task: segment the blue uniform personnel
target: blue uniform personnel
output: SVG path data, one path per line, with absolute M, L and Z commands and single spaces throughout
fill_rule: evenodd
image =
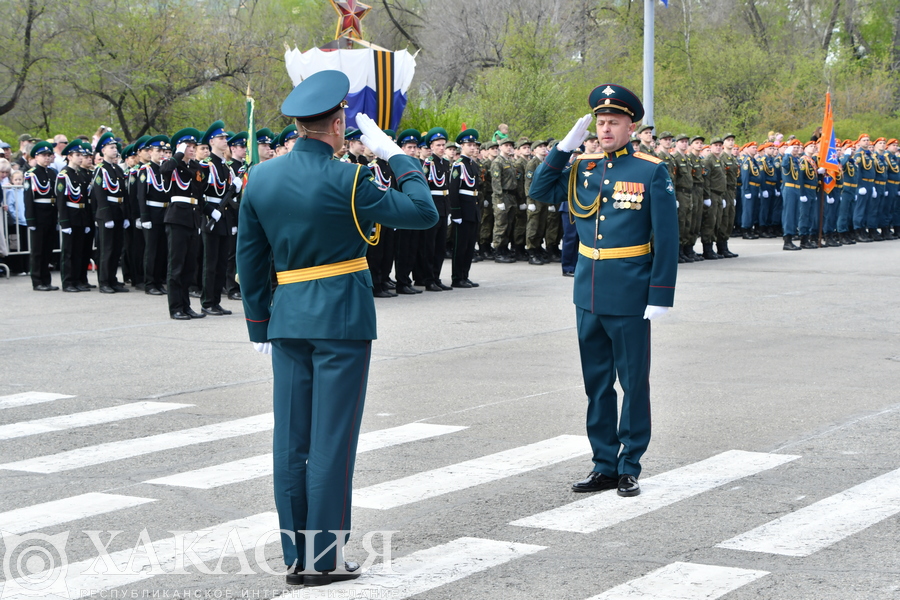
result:
M 792 240 L 798 229 L 798 213 L 801 193 L 800 166 L 798 157 L 791 150 L 782 158 L 782 218 L 784 245 L 783 250 L 797 250 L 801 248 L 793 244 Z
M 257 343 L 271 342 L 274 383 L 274 473 L 275 499 L 281 529 L 288 532 L 323 531 L 314 537 L 314 556 L 306 556 L 304 534 L 282 534 L 284 561 L 295 570 L 288 575 L 288 584 L 321 585 L 360 574 L 349 567 L 344 575 L 328 573 L 343 568 L 338 550 L 349 536 L 352 480 L 358 436 L 365 397 L 372 340 L 377 336 L 371 277 L 365 259 L 369 233 L 379 223 L 387 227 L 424 230 L 436 224 L 438 216 L 418 161 L 407 156 L 364 115 L 356 116 L 362 130 L 368 122 L 390 152 L 369 146 L 380 157 L 387 158 L 399 189 L 380 190 L 367 168 L 331 159 L 343 140 L 343 103 L 350 81 L 338 71 L 322 71 L 301 82 L 284 103 L 281 112 L 301 119 L 297 126 L 302 135 L 289 153 L 254 166 L 243 193 L 237 249 L 237 264 L 250 339 Z M 270 269 L 274 266 L 279 284 L 273 293 L 270 283 Z
M 819 205 L 817 164 L 812 156 L 806 154 L 800 157 L 800 199 L 798 225 L 801 241 L 801 247 L 810 249 L 818 247 Z M 808 142 L 806 148 L 811 146 Z
M 568 168 L 571 148 L 566 143 L 580 125 L 589 123 L 589 115 L 553 150 L 535 172 L 530 191 L 534 200 L 554 204 L 566 201 L 580 238 L 574 285 L 578 335 L 585 389 L 588 396 L 587 431 L 593 450 L 594 469 L 587 479 L 572 486 L 574 491 L 594 491 L 618 486 L 620 496 L 639 494 L 636 478 L 641 472 L 640 460 L 650 440 L 649 379 L 650 353 L 650 318 L 657 309 L 661 312 L 673 305 L 678 255 L 678 220 L 674 188 L 664 162 L 653 156 L 633 151 L 626 135 L 620 147 L 601 154 L 582 155 Z M 591 95 L 591 104 L 599 121 L 631 117 L 630 129 L 644 114 L 639 100 L 627 89 L 610 84 L 597 87 Z M 620 139 L 607 131 L 618 125 L 597 125 L 602 144 L 618 145 Z M 617 375 L 624 392 L 621 416 L 617 421 L 617 397 L 614 387 Z
M 750 145 L 751 155 L 744 158 L 741 170 L 741 184 L 743 197 L 741 226 L 744 231 L 743 238 L 752 239 L 759 236 L 751 232 L 754 225 L 758 225 L 759 211 L 759 196 L 764 178 L 764 174 L 755 156 L 756 144 Z
M 842 182 L 842 187 L 838 212 L 837 228 L 842 244 L 855 244 L 856 240 L 852 234 L 852 214 L 855 203 L 859 181 L 859 173 L 853 154 L 849 152 L 843 155 L 841 160 L 842 170 L 841 176 Z
M 900 161 L 895 154 L 897 147 L 897 139 L 892 139 L 887 141 L 887 152 L 885 156 L 888 177 L 886 189 L 886 196 L 882 211 L 881 228 L 882 236 L 886 239 L 895 239 L 900 236 L 900 204 Z M 890 231 L 893 225 L 894 231 Z
M 854 156 L 859 172 L 859 176 L 856 205 L 853 212 L 853 224 L 857 237 L 857 241 L 868 242 L 873 241 L 866 230 L 867 224 L 868 207 L 875 192 L 874 180 L 875 174 L 875 162 L 871 152 L 868 148 L 868 136 L 864 134 L 859 139 L 861 146 Z

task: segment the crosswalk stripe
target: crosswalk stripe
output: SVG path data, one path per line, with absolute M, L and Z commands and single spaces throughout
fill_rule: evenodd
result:
M 191 404 L 184 404 L 144 401 L 88 411 L 8 424 L 0 426 L 0 440 L 10 439 L 50 432 L 100 424 L 151 415 L 182 408 L 195 406 Z
M 624 499 L 620 498 L 613 492 L 594 494 L 575 502 L 512 522 L 511 525 L 584 533 L 590 533 L 645 514 L 728 483 L 779 466 L 800 457 L 793 455 L 771 454 L 731 450 L 709 458 L 641 481 L 641 496 Z
M 717 545 L 723 548 L 800 557 L 805 557 L 900 512 L 900 468 L 865 482 L 760 526 Z
M 652 572 L 644 576 L 615 587 L 587 600 L 713 600 L 769 574 L 765 571 L 680 562 L 675 562 Z
M 52 401 L 60 399 L 71 398 L 75 396 L 52 393 L 30 391 L 11 395 L 0 396 L 0 410 L 5 409 L 24 406 Z
M 151 542 L 152 553 L 159 561 L 153 565 L 147 548 L 143 546 L 136 552 L 137 545 L 123 550 L 110 553 L 98 561 L 98 556 L 32 575 L 30 579 L 17 579 L 0 582 L 0 597 L 14 599 L 22 592 L 21 597 L 34 596 L 33 580 L 53 583 L 52 588 L 43 590 L 48 596 L 77 598 L 82 594 L 89 595 L 151 578 L 157 575 L 166 575 L 181 569 L 191 572 L 196 570 L 192 562 L 198 559 L 205 562 L 243 553 L 249 563 L 253 565 L 255 547 L 279 541 L 277 513 L 266 512 L 192 532 L 178 538 L 174 535 Z M 235 549 L 231 540 L 236 532 L 241 548 Z M 188 547 L 198 558 L 186 557 Z
M 49 474 L 135 457 L 166 450 L 215 441 L 272 430 L 273 426 L 273 416 L 271 412 L 251 417 L 188 429 L 163 433 L 145 437 L 106 443 L 4 464 L 0 464 L 0 470 L 13 470 Z
M 375 565 L 358 579 L 347 582 L 335 583 L 323 588 L 304 588 L 299 597 L 312 599 L 319 598 L 389 598 L 397 600 L 420 594 L 507 562 L 544 550 L 545 546 L 463 537 L 435 547 L 415 552 L 403 557 L 394 558 L 390 564 L 394 573 L 386 573 L 383 564 Z
M 0 513 L 0 538 L 6 533 L 20 534 L 55 525 L 156 501 L 152 499 L 103 493 L 87 493 L 81 495 L 43 503 Z
M 590 453 L 589 441 L 583 436 L 564 435 L 490 455 L 375 485 L 354 491 L 353 506 L 377 509 L 389 509 L 523 473 Z
M 166 485 L 199 489 L 209 489 L 271 475 L 273 471 L 273 455 L 269 453 L 155 479 L 143 482 L 149 484 Z M 412 423 L 406 425 L 364 433 L 359 436 L 357 453 L 362 453 L 387 447 L 452 433 L 465 429 L 467 427 L 417 423 Z

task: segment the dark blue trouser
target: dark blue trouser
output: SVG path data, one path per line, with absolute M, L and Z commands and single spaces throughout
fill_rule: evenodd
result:
M 871 183 L 860 182 L 857 191 L 856 202 L 853 208 L 853 229 L 864 229 L 867 227 L 866 222 L 866 216 L 870 197 L 874 188 Z
M 853 229 L 852 224 L 852 216 L 853 210 L 856 200 L 856 188 L 852 188 L 845 186 L 841 192 L 837 223 L 837 231 L 841 233 L 845 233 Z
M 742 210 L 741 225 L 742 229 L 747 230 L 751 229 L 759 215 L 759 186 L 747 186 L 742 189 L 742 202 L 743 206 Z M 747 193 L 752 197 L 746 198 Z
M 767 227 L 772 225 L 772 215 L 774 207 L 775 199 L 774 187 L 767 185 L 763 185 L 759 195 L 759 223 L 760 227 Z M 767 198 L 764 196 L 763 192 L 766 192 Z
M 876 182 L 875 187 L 877 195 L 873 194 L 869 201 L 866 212 L 866 228 L 878 228 L 881 224 L 881 213 L 882 207 L 886 199 L 885 192 L 886 185 Z
M 799 189 L 785 186 L 782 193 L 783 204 L 782 213 L 782 223 L 784 235 L 796 235 L 798 228 L 798 212 L 799 198 L 800 194 Z
M 894 215 L 897 211 L 898 197 L 898 184 L 888 183 L 886 187 L 886 194 L 882 206 L 881 217 L 879 221 L 880 227 L 884 228 L 888 228 L 895 224 Z
M 798 225 L 800 235 L 818 235 L 819 200 L 817 190 L 804 187 L 800 191 L 800 197 Z M 801 199 L 805 197 L 805 202 Z
M 823 233 L 834 233 L 837 229 L 838 212 L 839 206 L 838 201 L 841 194 L 839 190 L 833 189 L 831 193 L 825 195 L 825 200 L 823 216 Z
M 576 306 L 578 340 L 585 388 L 588 398 L 586 429 L 593 451 L 594 470 L 610 477 L 625 474 L 639 476 L 641 471 L 640 459 L 648 447 L 651 430 L 649 384 L 650 360 L 650 321 L 638 316 L 614 316 L 593 314 Z M 614 388 L 617 376 L 624 392 L 621 415 L 617 418 L 617 394 Z
M 343 547 L 351 527 L 352 482 L 358 438 L 366 391 L 371 349 L 371 340 L 323 340 L 277 339 L 272 341 L 272 360 L 274 379 L 274 490 L 280 528 L 286 532 L 321 531 L 314 538 L 315 559 L 305 556 L 306 537 L 301 533 L 295 533 L 295 539 L 283 532 L 281 536 L 285 564 L 303 566 L 305 570 L 330 571 L 339 566 L 337 550 L 333 547 L 326 551 L 339 535 L 338 546 Z M 327 532 L 343 531 L 340 535 Z
M 579 240 L 576 227 L 573 223 L 570 223 L 570 217 L 568 212 L 562 212 L 560 215 L 563 227 L 563 235 L 561 255 L 561 266 L 564 273 L 574 273 L 577 262 L 578 254 L 578 246 Z

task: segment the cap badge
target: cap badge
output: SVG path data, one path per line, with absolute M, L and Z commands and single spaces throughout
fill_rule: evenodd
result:
M 608 96 L 613 94 L 616 92 L 609 86 L 607 86 L 601 93 Z

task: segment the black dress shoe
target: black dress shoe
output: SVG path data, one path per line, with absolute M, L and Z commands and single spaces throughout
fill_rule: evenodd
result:
M 238 301 L 242 300 L 242 296 L 240 292 L 239 291 L 237 292 L 233 292 L 228 294 L 228 299 Z
M 479 287 L 479 284 L 474 282 L 470 279 L 466 279 L 466 283 L 468 283 L 471 287 L 475 288 Z
M 452 290 L 452 287 L 444 284 L 439 280 L 438 280 L 434 283 L 440 288 L 444 291 L 448 291 Z
M 344 563 L 344 569 L 341 571 L 336 571 L 303 575 L 303 583 L 306 587 L 321 586 L 327 585 L 334 582 L 347 581 L 359 578 L 362 574 L 358 563 L 348 561 Z
M 410 286 L 402 284 L 398 284 L 396 290 L 397 294 L 408 295 L 414 295 L 419 292 Z
M 194 298 L 201 298 L 201 292 L 199 291 L 189 291 L 189 297 Z
M 134 285 L 135 289 L 143 291 L 145 290 L 145 284 L 140 282 Z
M 396 289 L 396 283 L 395 283 L 390 280 L 386 281 L 388 282 L 383 283 L 383 288 L 388 290 L 392 290 Z
M 166 295 L 161 290 L 155 287 L 146 287 L 145 289 L 145 293 L 149 295 L 156 295 L 154 296 Z
M 211 307 L 201 307 L 201 311 L 204 315 L 219 316 L 225 315 L 221 309 L 216 306 Z
M 179 320 L 190 320 L 191 318 L 190 316 L 181 311 L 177 311 L 175 312 L 170 315 L 172 319 Z
M 112 289 L 117 293 L 125 293 L 130 292 L 130 289 L 123 284 L 119 283 L 114 285 L 113 284 Z
M 219 310 L 221 315 L 229 315 L 233 314 L 231 310 L 225 309 L 219 304 L 216 305 L 212 308 Z
M 396 296 L 384 290 L 380 290 L 376 291 L 373 290 L 373 296 L 376 298 L 388 298 Z
M 91 286 L 83 284 L 79 284 L 75 286 L 80 292 L 90 291 L 92 289 Z
M 618 480 L 616 477 L 609 477 L 599 472 L 593 471 L 584 480 L 578 481 L 572 484 L 572 491 L 577 492 L 593 492 L 612 489 L 616 488 Z
M 207 315 L 199 313 L 198 313 L 193 310 L 194 309 L 189 308 L 185 310 L 183 312 L 191 318 L 194 319 L 204 318 Z
M 295 567 L 286 574 L 285 581 L 287 585 L 291 585 L 298 586 L 304 584 L 304 577 L 302 573 L 302 569 L 299 567 Z
M 82 291 L 78 288 L 70 285 L 71 286 L 65 286 L 63 289 L 64 292 L 76 293 Z
M 574 272 L 566 271 L 564 271 L 563 274 L 564 277 L 574 277 Z
M 167 294 L 167 288 L 165 285 L 161 285 L 160 284 L 159 289 L 163 294 Z
M 444 290 L 435 283 L 429 283 L 425 288 L 426 291 L 433 292 L 440 292 Z
M 474 286 L 470 285 L 467 281 L 455 281 L 452 283 L 452 287 L 457 288 L 471 288 Z
M 636 476 L 626 474 L 620 476 L 618 480 L 617 494 L 622 497 L 628 497 L 640 495 L 640 488 Z
M 53 290 L 52 286 L 41 284 L 43 285 L 34 286 L 33 289 L 35 291 L 53 291 Z M 57 289 L 59 288 L 54 288 Z
M 106 285 L 103 285 L 99 287 L 99 291 L 100 293 L 113 294 L 117 291 L 111 287 Z

